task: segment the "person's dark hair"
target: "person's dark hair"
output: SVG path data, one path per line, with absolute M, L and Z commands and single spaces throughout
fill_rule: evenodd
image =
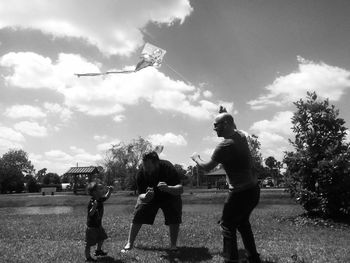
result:
M 219 112 L 220 113 L 227 113 L 227 112 L 226 108 L 220 105 Z
M 154 151 L 152 151 L 143 155 L 142 160 L 144 162 L 150 160 L 154 163 L 159 161 L 159 157 L 157 153 Z
M 87 186 L 87 193 L 91 196 L 92 196 L 94 191 L 97 189 L 97 184 L 98 186 L 97 182 L 90 182 Z

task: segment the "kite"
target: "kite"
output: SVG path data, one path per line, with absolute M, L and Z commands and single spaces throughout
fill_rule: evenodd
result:
M 134 70 L 109 71 L 100 73 L 80 73 L 74 74 L 79 77 L 84 76 L 96 76 L 112 74 L 129 73 L 133 73 L 150 66 L 157 68 L 161 66 L 163 58 L 166 52 L 166 50 L 160 48 L 149 43 L 146 43 L 141 53 L 141 59 L 137 64 Z

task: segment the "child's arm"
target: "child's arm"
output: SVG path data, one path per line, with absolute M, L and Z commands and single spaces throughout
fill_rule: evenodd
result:
M 88 213 L 90 217 L 91 216 L 94 215 L 94 214 L 97 210 L 97 202 L 96 199 L 93 203 L 92 207 L 91 208 Z
M 104 197 L 106 200 L 110 197 L 113 190 L 113 187 L 112 186 L 108 186 L 108 190 Z

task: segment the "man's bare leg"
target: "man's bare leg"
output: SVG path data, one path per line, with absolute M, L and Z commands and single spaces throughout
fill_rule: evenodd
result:
M 140 229 L 142 225 L 143 224 L 136 224 L 132 223 L 130 226 L 130 229 L 127 243 L 122 251 L 123 252 L 125 252 L 132 249 L 133 247 L 134 242 Z

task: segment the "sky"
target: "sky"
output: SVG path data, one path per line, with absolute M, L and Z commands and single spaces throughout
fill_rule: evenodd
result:
M 220 140 L 213 131 L 213 121 L 221 104 L 234 116 L 237 128 L 258 137 L 263 158 L 272 156 L 281 161 L 285 151 L 293 150 L 288 140 L 293 138 L 291 119 L 296 108 L 293 102 L 306 98 L 307 91 L 315 91 L 321 100 L 327 98 L 340 112 L 348 127 L 350 119 L 350 0 L 216 0 L 52 0 L 48 1 L 0 0 L 0 156 L 12 149 L 24 149 L 36 170 L 47 168 L 48 172 L 62 174 L 73 166 L 101 165 L 108 149 L 121 142 L 128 143 L 140 136 L 157 145 L 165 145 L 161 158 L 186 166 L 193 164 L 189 156 L 196 151 L 207 161 Z M 101 72 L 112 70 L 132 70 L 139 61 L 143 45 L 148 42 L 167 51 L 160 68 L 148 67 L 135 73 L 79 78 L 74 73 Z

